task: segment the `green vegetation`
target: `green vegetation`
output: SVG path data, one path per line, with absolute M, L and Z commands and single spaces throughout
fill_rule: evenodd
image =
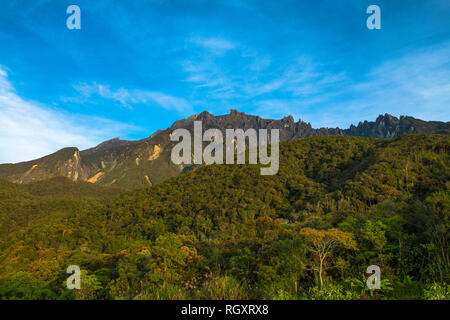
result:
M 222 165 L 202 166 L 150 188 L 119 194 L 122 190 L 60 180 L 51 180 L 28 185 L 18 185 L 0 180 L 0 298 L 7 299 L 321 299 L 449 299 L 450 268 L 449 251 L 449 135 L 404 135 L 394 139 L 375 139 L 335 135 L 314 137 L 282 143 L 280 147 L 280 172 L 274 176 L 261 176 L 258 165 Z M 81 290 L 65 289 L 66 269 L 72 263 L 82 268 Z M 370 291 L 366 286 L 366 267 L 375 264 L 381 268 L 381 290 Z

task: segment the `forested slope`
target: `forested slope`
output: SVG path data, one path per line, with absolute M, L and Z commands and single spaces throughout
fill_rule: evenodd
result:
M 34 197 L 16 185 L 2 182 L 0 206 L 2 226 L 0 230 L 0 297 L 4 298 L 169 299 L 174 298 L 243 299 L 252 298 L 275 299 L 419 298 L 448 297 L 449 270 L 449 154 L 450 140 L 448 135 L 418 135 L 401 135 L 394 139 L 377 139 L 343 136 L 319 136 L 282 143 L 280 150 L 280 172 L 274 176 L 261 176 L 257 165 L 220 165 L 204 166 L 147 189 L 126 193 L 105 204 L 100 200 L 72 197 L 67 205 L 61 200 L 43 200 L 30 209 L 25 206 Z M 64 288 L 67 265 L 78 264 L 83 270 L 82 290 L 70 291 Z M 370 294 L 366 287 L 366 267 L 377 264 L 382 270 L 382 289 Z M 316 245 L 334 244 L 322 260 Z M 5 226 L 6 221 L 17 216 L 26 220 Z M 41 214 L 35 217 L 33 211 L 37 205 Z M 15 207 L 12 202 L 24 204 Z

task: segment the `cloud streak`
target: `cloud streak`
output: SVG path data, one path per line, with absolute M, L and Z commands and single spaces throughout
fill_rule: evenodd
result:
M 109 99 L 118 102 L 125 107 L 132 108 L 133 105 L 142 104 L 156 105 L 167 110 L 172 110 L 182 115 L 190 115 L 193 111 L 192 105 L 184 99 L 155 91 L 148 91 L 136 89 L 132 89 L 132 90 L 124 88 L 113 89 L 108 85 L 94 83 L 90 84 L 80 83 L 73 86 L 79 95 L 74 97 L 63 97 L 62 100 L 66 102 L 69 101 L 81 103 L 90 101 L 90 99 L 97 96 L 102 98 Z
M 210 51 L 210 53 L 214 54 L 215 55 L 222 55 L 226 52 L 235 48 L 236 44 L 228 40 L 219 38 L 194 38 L 189 40 L 189 41 Z
M 377 111 L 381 109 L 390 110 L 405 114 L 413 114 L 424 119 L 436 119 L 436 115 L 440 115 L 442 120 L 448 120 L 450 116 L 450 42 L 439 45 L 422 49 L 388 61 L 378 66 L 368 73 L 366 81 L 356 84 L 350 89 L 359 98 L 354 101 L 360 102 Z
M 349 84 L 350 80 L 344 71 L 334 73 L 327 70 L 325 65 L 317 64 L 309 57 L 300 57 L 280 63 L 273 63 L 270 57 L 260 55 L 255 51 L 249 48 L 239 48 L 237 55 L 232 58 L 240 68 L 234 69 L 229 67 L 228 61 L 222 61 L 225 57 L 215 57 L 207 51 L 188 60 L 182 62 L 182 69 L 186 75 L 184 82 L 191 83 L 194 87 L 193 93 L 197 96 L 202 96 L 205 104 L 215 101 L 248 106 L 250 101 L 253 106 L 269 105 L 276 101 L 284 104 L 283 110 L 288 111 L 287 105 L 291 102 L 291 114 L 300 114 L 300 110 L 294 108 L 299 106 L 299 101 L 302 99 L 309 104 L 313 101 L 323 100 L 319 97 L 331 91 L 335 91 Z M 272 110 L 282 110 L 276 108 Z
M 81 149 L 92 147 L 105 140 L 126 132 L 139 130 L 139 128 L 129 125 L 99 117 L 69 114 L 60 110 L 52 109 L 33 101 L 29 101 L 19 96 L 12 84 L 8 79 L 8 74 L 4 68 L 0 68 L 0 163 L 14 162 L 30 160 L 47 155 L 64 147 L 75 146 Z
M 255 102 L 256 107 L 253 112 L 267 116 L 274 115 L 278 116 L 281 111 L 291 113 L 309 121 L 315 126 L 348 127 L 351 123 L 356 124 L 363 119 L 375 119 L 378 114 L 391 113 L 397 116 L 402 115 L 408 115 L 427 120 L 434 120 L 449 121 L 450 115 L 450 43 L 444 43 L 404 54 L 398 57 L 387 60 L 371 69 L 358 80 L 349 77 L 343 73 L 329 74 L 316 68 L 309 70 L 303 78 L 299 73 L 296 77 L 291 76 L 286 88 L 292 94 L 283 99 L 262 99 Z M 302 80 L 297 85 L 295 78 Z

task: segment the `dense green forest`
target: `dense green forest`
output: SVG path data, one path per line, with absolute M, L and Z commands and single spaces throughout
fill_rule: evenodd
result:
M 280 170 L 276 176 L 261 176 L 258 165 L 217 165 L 203 166 L 149 188 L 129 192 L 60 178 L 24 185 L 0 181 L 0 298 L 5 299 L 450 299 L 449 215 L 450 211 L 449 180 L 450 135 L 424 135 L 418 134 L 389 139 L 374 139 L 337 135 L 313 137 L 282 143 L 280 147 Z M 82 268 L 81 290 L 68 290 L 66 286 L 68 265 L 78 265 Z M 368 290 L 366 284 L 366 267 L 377 264 L 381 270 L 381 290 Z

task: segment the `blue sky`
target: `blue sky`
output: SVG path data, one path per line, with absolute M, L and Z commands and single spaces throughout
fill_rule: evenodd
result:
M 346 127 L 361 120 L 374 120 L 378 114 L 409 115 L 428 120 L 448 121 L 450 117 L 450 2 L 446 0 L 409 1 L 349 0 L 332 1 L 286 0 L 239 1 L 235 0 L 181 1 L 156 0 L 152 1 L 16 0 L 2 2 L 0 13 L 0 163 L 28 160 L 53 152 L 65 146 L 76 146 L 83 150 L 109 138 L 136 139 L 146 137 L 158 129 L 169 127 L 175 120 L 206 110 L 216 115 L 228 113 L 231 108 L 269 118 L 280 118 L 290 114 L 315 126 Z M 81 30 L 67 30 L 66 25 L 66 7 L 76 3 L 81 9 Z M 366 9 L 371 3 L 381 7 L 381 30 L 368 30 L 366 26 Z

